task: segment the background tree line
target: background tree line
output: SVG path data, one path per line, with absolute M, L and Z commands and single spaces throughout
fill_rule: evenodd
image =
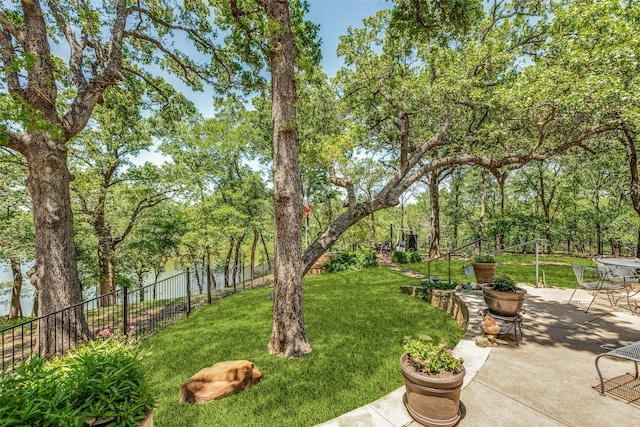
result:
M 89 4 L 64 5 L 54 1 L 28 2 L 0 8 L 2 60 L 6 84 L 0 103 L 4 113 L 0 133 L 5 157 L 19 157 L 29 172 L 26 182 L 34 219 L 36 267 L 32 277 L 39 289 L 44 314 L 69 305 L 81 299 L 79 255 L 94 253 L 89 276 L 104 290 L 111 289 L 133 257 L 122 256 L 128 243 L 147 241 L 137 232 L 162 229 L 156 219 L 174 218 L 162 209 L 177 213 L 174 231 L 181 241 L 164 250 L 192 259 L 237 259 L 246 241 L 254 254 L 258 239 L 272 230 L 275 271 L 273 333 L 268 349 L 279 356 L 297 357 L 312 351 L 303 326 L 302 276 L 321 254 L 365 228 L 366 240 L 373 241 L 385 210 L 400 205 L 400 225 L 410 213 L 408 193 L 421 181 L 429 187 L 430 255 L 440 253 L 441 238 L 457 242 L 469 235 L 495 236 L 501 246 L 520 235 L 541 233 L 553 244 L 561 237 L 584 247 L 587 226 L 569 220 L 570 200 L 578 213 L 591 208 L 597 249 L 607 240 L 621 248 L 624 238 L 612 238 L 605 217 L 612 205 L 640 212 L 635 142 L 638 122 L 638 6 L 635 2 L 523 0 L 482 2 L 471 0 L 440 1 L 398 0 L 343 36 L 338 50 L 346 65 L 330 80 L 319 67 L 317 27 L 305 20 L 307 5 L 304 1 L 189 2 L 179 7 L 166 2 L 132 5 L 120 0 L 104 8 Z M 217 112 L 215 119 L 201 119 L 187 100 L 153 72 L 155 65 L 172 72 L 196 89 L 212 88 Z M 142 151 L 157 146 L 173 160 L 162 166 L 136 165 L 131 160 Z M 310 244 L 302 249 L 302 189 L 310 196 L 313 217 Z M 86 326 L 79 311 L 70 330 L 43 333 L 64 343 L 66 337 L 86 337 Z M 51 54 L 50 33 L 69 45 L 67 61 Z M 176 46 L 176 34 L 181 33 L 206 60 Z M 583 167 L 592 157 L 604 162 L 597 177 Z M 261 176 L 255 162 L 271 168 Z M 243 93 L 252 95 L 252 108 L 248 108 Z M 569 178 L 579 168 L 586 176 Z

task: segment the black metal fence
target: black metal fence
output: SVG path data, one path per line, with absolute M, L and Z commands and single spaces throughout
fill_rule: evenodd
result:
M 79 341 L 78 337 L 73 334 L 65 334 L 66 338 L 51 337 L 51 331 L 71 331 L 76 329 L 70 324 L 80 308 L 88 325 L 89 339 L 94 339 L 99 336 L 115 334 L 134 335 L 138 339 L 144 339 L 182 317 L 187 316 L 195 309 L 205 304 L 210 304 L 238 290 L 263 286 L 270 283 L 263 278 L 274 270 L 272 263 L 256 266 L 254 273 L 254 280 L 244 281 L 244 271 L 236 279 L 240 286 L 227 288 L 214 286 L 214 277 L 207 266 L 192 270 L 188 269 L 181 273 L 141 288 L 132 289 L 125 286 L 110 293 L 86 300 L 79 304 L 0 330 L 0 372 L 35 354 L 41 354 L 38 344 L 39 340 L 48 339 L 54 344 L 54 352 L 60 352 L 71 346 L 68 340 Z M 48 337 L 38 337 L 38 333 L 48 333 Z M 43 326 L 38 332 L 38 324 Z

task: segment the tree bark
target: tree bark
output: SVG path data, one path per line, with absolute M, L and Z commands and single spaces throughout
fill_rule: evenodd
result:
M 259 239 L 259 234 L 258 232 L 255 228 L 253 231 L 254 236 L 251 249 L 250 260 L 250 277 L 252 285 L 255 277 L 255 257 L 257 249 L 257 247 Z
M 100 273 L 100 278 L 99 282 L 101 299 L 100 300 L 100 306 L 111 306 L 116 304 L 116 297 L 113 292 L 115 289 L 115 273 L 114 268 L 115 246 L 109 232 L 103 227 L 99 234 L 98 243 L 98 258 Z
M 440 219 L 439 215 L 440 211 L 439 198 L 439 175 L 436 170 L 428 175 L 429 196 L 431 213 L 430 214 L 430 233 L 429 258 L 431 259 L 440 257 L 441 254 L 440 249 Z
M 370 215 L 370 248 L 375 248 L 376 242 L 376 231 L 375 214 L 373 211 Z
M 26 273 L 32 285 L 35 289 L 34 300 L 31 316 L 36 318 L 38 315 L 38 310 L 39 298 L 38 300 L 39 287 L 37 281 L 36 272 L 37 270 L 35 266 L 30 268 Z
M 229 271 L 234 245 L 234 239 L 231 235 L 229 238 L 229 249 L 227 253 L 224 269 L 224 276 L 225 288 L 228 288 L 230 284 L 229 281 Z
M 275 257 L 272 334 L 268 347 L 270 353 L 279 357 L 296 358 L 311 352 L 311 346 L 307 337 L 304 323 L 302 289 L 302 270 L 301 229 L 302 213 L 300 207 L 300 195 L 298 137 L 296 125 L 296 106 L 297 98 L 294 73 L 294 49 L 288 0 L 271 0 L 266 4 L 268 19 L 273 22 L 269 37 L 272 101 L 274 206 L 275 224 Z
M 31 138 L 31 144 L 24 154 L 27 159 L 29 170 L 27 185 L 32 199 L 35 230 L 36 264 L 35 279 L 38 284 L 40 310 L 39 316 L 47 315 L 71 306 L 76 307 L 57 314 L 47 320 L 38 322 L 39 350 L 41 354 L 52 355 L 75 346 L 77 341 L 86 341 L 88 337 L 88 327 L 82 311 L 82 305 L 76 305 L 82 301 L 82 290 L 78 279 L 75 247 L 73 239 L 73 221 L 70 200 L 69 185 L 71 178 L 67 165 L 67 151 L 63 144 L 54 140 L 44 133 L 35 133 Z
M 272 266 L 271 265 L 271 261 L 267 246 L 262 233 L 261 232 L 260 237 L 263 247 L 267 261 L 268 267 Z
M 487 187 L 486 170 L 483 169 L 481 172 L 482 184 L 482 190 L 480 210 L 480 215 L 478 223 L 478 238 L 482 238 L 484 234 L 484 220 L 486 211 L 487 197 L 487 191 L 488 193 Z
M 241 246 L 245 235 L 241 235 L 236 241 L 233 272 L 234 271 L 233 275 L 233 279 L 234 293 L 236 290 L 236 285 L 238 277 L 239 261 L 239 256 L 241 252 Z
M 9 320 L 15 319 L 23 317 L 20 299 L 23 281 L 22 278 L 21 267 L 19 259 L 10 258 L 10 262 L 13 279 L 13 283 L 11 303 L 9 312 L 8 319 Z
M 500 194 L 500 218 L 504 218 L 505 212 L 505 188 L 506 180 L 508 173 L 501 174 L 497 173 L 493 175 L 495 176 L 499 186 Z M 496 250 L 504 249 L 505 245 L 505 233 L 503 227 L 500 228 L 496 236 Z

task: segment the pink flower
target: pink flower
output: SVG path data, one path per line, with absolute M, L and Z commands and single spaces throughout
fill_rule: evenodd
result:
M 111 336 L 111 332 L 110 332 L 109 328 L 106 328 L 100 331 L 99 330 L 98 336 L 103 337 L 107 337 Z
M 445 349 L 447 347 L 445 343 L 441 343 L 440 345 L 439 343 L 439 348 L 441 349 Z

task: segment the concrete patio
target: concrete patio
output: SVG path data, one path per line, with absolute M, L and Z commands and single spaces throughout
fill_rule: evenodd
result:
M 566 304 L 573 290 L 565 289 L 527 287 L 528 294 L 524 307 L 524 339 L 518 347 L 513 340 L 499 340 L 500 346 L 482 349 L 474 344 L 474 337 L 481 335 L 481 318 L 476 312 L 485 306 L 480 292 L 463 292 L 461 296 L 469 308 L 470 326 L 465 336 L 455 349 L 456 353 L 464 358 L 467 372 L 461 396 L 463 415 L 459 426 L 629 426 L 640 425 L 640 403 L 631 404 L 608 395 L 602 396 L 593 387 L 600 384 L 595 365 L 595 357 L 614 348 L 640 341 L 640 317 L 623 308 L 610 306 L 605 296 L 600 295 L 588 313 L 583 313 L 592 295 L 579 289 L 570 305 Z M 408 414 L 403 404 L 404 386 L 371 403 L 322 424 L 323 427 L 382 427 L 419 426 Z M 602 358 L 600 364 L 604 377 L 609 378 L 633 371 L 633 363 Z

